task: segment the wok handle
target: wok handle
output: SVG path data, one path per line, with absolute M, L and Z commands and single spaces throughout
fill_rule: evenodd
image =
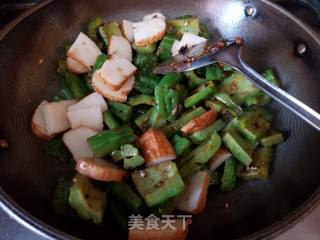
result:
M 238 60 L 237 68 L 243 73 L 259 87 L 263 91 L 275 100 L 289 109 L 299 117 L 304 120 L 319 131 L 320 131 L 320 114 L 315 111 L 305 104 L 288 93 L 276 86 L 265 80 L 266 79 L 254 70 L 242 60 L 241 55 L 241 50 L 239 47 L 237 54 L 237 62 Z
M 295 4 L 304 6 L 311 10 L 316 16 L 317 18 L 317 22 L 319 25 L 320 21 L 320 1 L 318 0 L 272 0 L 275 2 L 279 4 Z

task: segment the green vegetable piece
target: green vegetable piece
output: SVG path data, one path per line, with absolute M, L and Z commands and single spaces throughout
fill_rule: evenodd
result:
M 134 44 L 132 45 L 134 46 L 132 46 L 134 50 L 138 53 L 145 54 L 153 54 L 155 51 L 157 47 L 157 44 L 155 43 L 154 43 L 141 47 L 139 47 Z
M 53 197 L 52 205 L 55 212 L 57 212 L 57 213 L 69 216 L 74 216 L 76 215 L 74 211 L 70 206 L 68 200 L 69 198 L 70 188 L 72 184 L 72 182 L 63 178 L 59 178 L 59 180 L 54 192 Z
M 150 108 L 146 113 L 144 113 L 136 118 L 134 121 L 135 125 L 143 132 L 147 131 L 148 127 L 148 123 L 151 115 L 154 110 L 154 108 Z
M 139 154 L 139 150 L 137 148 L 130 144 L 125 144 L 120 147 L 120 150 L 116 150 L 112 151 L 111 156 L 115 162 L 117 162 L 126 158 L 131 157 L 137 156 Z
M 236 185 L 237 178 L 237 174 L 238 164 L 235 158 L 230 158 L 226 160 L 224 166 L 224 171 L 221 180 L 221 185 L 220 187 L 221 191 L 226 192 L 228 192 L 234 189 Z
M 99 55 L 96 59 L 96 61 L 93 67 L 93 71 L 99 70 L 103 65 L 108 58 L 109 57 L 105 54 L 103 53 Z
M 222 130 L 226 125 L 226 123 L 221 119 L 219 119 L 209 126 L 190 135 L 189 138 L 192 142 L 194 144 L 199 144 L 209 139 L 211 135 L 215 132 L 218 132 Z
M 203 78 L 198 77 L 194 71 L 192 70 L 190 71 L 188 71 L 184 73 L 186 77 L 190 80 L 191 84 L 192 87 L 199 86 L 205 83 L 206 83 L 207 80 Z
M 220 88 L 220 92 L 224 92 L 225 93 L 232 97 L 232 98 L 236 103 L 240 105 L 244 103 L 245 99 L 249 96 L 251 96 L 255 95 L 261 91 L 251 83 L 250 80 L 246 79 L 244 75 L 238 72 L 235 72 L 226 78 L 222 81 L 219 87 Z
M 210 87 L 204 87 L 202 90 L 189 97 L 184 100 L 184 106 L 185 108 L 189 108 L 194 106 L 203 101 L 211 97 L 215 94 L 215 89 L 214 89 Z
M 167 32 L 170 33 L 174 33 L 178 35 L 180 38 L 184 33 L 188 32 L 192 33 L 196 35 L 199 35 L 200 31 L 200 23 L 198 18 L 194 17 L 191 18 L 185 19 L 183 19 L 167 20 L 167 25 L 168 29 Z
M 91 184 L 89 179 L 83 175 L 77 174 L 73 180 L 73 183 L 70 189 L 69 202 L 70 206 L 75 209 L 78 215 L 82 218 L 86 220 L 92 220 L 96 224 L 101 224 L 102 222 L 107 201 L 105 193 L 101 191 Z
M 122 36 L 122 34 L 119 26 L 117 22 L 113 21 L 108 23 L 107 23 L 104 28 L 105 28 L 104 30 L 106 37 L 107 35 L 108 40 L 114 35 L 118 36 Z
M 267 132 L 270 127 L 270 123 L 263 119 L 258 111 L 249 111 L 251 112 L 246 112 L 240 117 L 237 125 L 238 127 L 239 132 L 241 132 L 247 139 L 251 141 L 255 141 L 257 140 Z
M 107 110 L 103 114 L 104 123 L 108 126 L 109 129 L 114 129 L 120 127 L 120 125 L 114 117 L 111 112 Z
M 127 183 L 123 182 L 109 182 L 111 183 L 107 183 L 107 186 L 110 191 L 112 198 L 116 200 L 118 202 L 122 204 L 131 211 L 135 213 L 139 213 L 143 210 L 144 206 L 143 200 L 135 193 Z
M 165 94 L 165 99 L 164 97 L 165 103 L 167 116 L 167 120 L 170 122 L 173 122 L 176 118 L 179 113 L 180 113 L 179 100 L 179 96 L 177 92 L 171 89 L 169 89 Z
M 160 86 L 156 86 L 154 95 L 155 95 L 156 106 L 156 110 L 161 117 L 166 118 L 167 116 L 166 106 L 165 103 L 165 93 L 166 89 L 163 87 L 159 85 Z
M 162 117 L 158 112 L 156 108 L 153 108 L 152 112 L 151 110 L 150 119 L 149 117 L 148 125 L 146 125 L 150 128 L 159 128 L 165 125 L 166 123 L 166 117 Z
M 136 91 L 146 95 L 153 95 L 155 87 L 156 87 L 161 79 L 160 76 L 150 73 L 146 72 L 142 72 L 137 76 L 134 87 Z
M 96 157 L 106 156 L 108 155 L 113 151 L 119 148 L 123 145 L 132 142 L 135 138 L 135 136 L 132 129 L 131 128 L 126 126 L 123 126 L 118 128 L 104 131 L 92 137 L 91 137 L 87 140 L 90 147 Z
M 221 64 L 220 62 L 221 67 L 222 65 L 223 71 L 229 72 L 233 72 L 235 70 L 232 66 L 225 64 Z
M 109 111 L 116 117 L 123 122 L 126 123 L 130 121 L 133 109 L 132 107 L 126 104 L 113 101 L 109 100 L 107 100 L 107 103 L 109 107 Z
M 231 152 L 243 165 L 248 166 L 250 165 L 252 161 L 251 154 L 247 152 L 245 148 L 240 144 L 244 142 L 238 141 L 237 140 L 233 135 L 228 132 L 227 132 L 222 136 L 223 142 L 226 146 Z
M 219 135 L 215 132 L 215 133 L 211 135 L 210 139 L 196 148 L 184 158 L 180 159 L 179 163 L 181 176 L 185 179 L 187 179 L 193 176 L 196 172 L 200 171 L 221 146 L 221 139 Z
M 178 134 L 175 134 L 172 139 L 171 141 L 176 153 L 176 154 L 178 157 L 183 155 L 187 152 L 190 151 L 191 143 L 188 139 L 180 137 Z
M 200 116 L 201 115 L 207 111 L 202 107 L 199 107 L 197 108 L 185 113 L 178 118 L 174 123 L 163 128 L 162 129 L 163 132 L 169 137 L 171 137 L 175 132 L 179 130 L 188 123 L 195 118 Z
M 233 101 L 227 94 L 221 92 L 214 95 L 214 98 L 221 102 L 230 109 L 232 109 L 236 114 L 238 116 L 242 114 L 242 108 Z
M 183 15 L 177 18 L 178 19 L 185 20 L 194 18 L 194 16 L 190 14 L 187 14 Z
M 89 92 L 90 93 L 94 92 L 94 90 L 92 86 L 92 72 L 89 72 L 89 73 L 82 76 L 81 79 L 84 84 Z
M 98 29 L 98 35 L 100 39 L 104 46 L 105 47 L 107 47 L 109 43 L 107 34 L 106 34 L 105 30 L 105 26 L 100 26 Z
M 210 39 L 211 37 L 211 35 L 207 25 L 203 23 L 200 23 L 200 31 L 199 36 L 203 37 L 207 39 Z
M 177 84 L 175 87 L 175 89 L 179 96 L 179 100 L 182 101 L 186 98 L 187 98 L 189 94 L 187 88 L 182 84 Z
M 92 40 L 96 41 L 98 39 L 97 36 L 97 31 L 99 27 L 103 24 L 103 22 L 102 18 L 98 17 L 95 18 L 89 22 L 87 31 L 88 35 Z
M 171 52 L 172 46 L 175 40 L 177 40 L 177 38 L 173 35 L 166 35 L 162 40 L 159 46 L 158 51 L 159 58 L 161 61 L 165 61 L 170 59 L 172 56 L 172 50 Z
M 221 81 L 223 77 L 223 70 L 218 63 L 216 63 L 205 67 L 205 77 L 207 81 Z
M 167 162 L 141 170 L 135 171 L 131 174 L 133 181 L 139 192 L 145 201 L 148 207 L 153 207 L 179 195 L 184 189 L 184 183 L 179 173 L 175 163 L 171 161 L 167 161 Z
M 72 156 L 68 149 L 64 144 L 62 140 L 62 135 L 59 135 L 52 139 L 48 144 L 46 148 L 46 152 L 50 155 L 62 161 L 63 162 L 70 162 L 70 161 L 72 158 Z
M 271 133 L 264 137 L 260 139 L 260 144 L 265 147 L 269 147 L 282 143 L 284 141 L 284 137 L 283 137 L 282 133 L 275 132 L 271 132 Z
M 147 95 L 142 94 L 140 95 L 134 96 L 129 98 L 127 103 L 131 106 L 134 107 L 142 104 L 151 105 L 151 106 L 155 105 L 155 101 L 154 97 Z
M 134 65 L 142 72 L 152 73 L 153 69 L 158 65 L 158 58 L 156 55 L 152 54 L 149 54 L 137 53 L 133 59 L 133 61 Z
M 168 73 L 162 78 L 159 84 L 161 86 L 167 88 L 172 88 L 176 86 L 183 78 L 183 75 L 180 73 Z
M 269 147 L 262 147 L 257 149 L 254 155 L 254 159 L 252 163 L 249 168 L 246 168 L 241 171 L 238 175 L 240 179 L 245 180 L 254 180 L 267 179 L 269 178 L 270 166 L 273 156 L 273 148 Z
M 138 167 L 139 166 L 140 166 L 145 163 L 145 162 L 144 158 L 139 155 L 135 155 L 137 156 L 134 156 L 130 158 L 124 158 L 123 168 L 126 169 L 134 169 Z
M 89 94 L 89 92 L 85 85 L 78 76 L 77 76 L 70 72 L 65 72 L 65 74 L 64 75 L 66 84 L 68 85 L 75 98 L 79 100 L 83 98 L 87 95 Z

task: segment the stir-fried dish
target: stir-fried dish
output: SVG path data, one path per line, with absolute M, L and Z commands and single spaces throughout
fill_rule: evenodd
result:
M 283 135 L 271 128 L 273 114 L 263 107 L 272 100 L 241 74 L 229 66 L 217 63 L 192 71 L 162 75 L 153 74 L 154 67 L 176 55 L 192 51 L 194 47 L 204 49 L 211 36 L 206 25 L 194 16 L 188 15 L 168 20 L 161 12 L 147 15 L 139 22 L 124 20 L 120 23 L 113 21 L 105 23 L 99 16 L 89 23 L 86 33 L 80 33 L 72 44 L 65 44 L 66 58 L 58 63 L 58 78 L 61 89 L 51 101 L 43 101 L 35 111 L 32 120 L 32 129 L 35 135 L 48 142 L 46 149 L 48 154 L 61 160 L 67 165 L 74 164 L 76 172 L 72 180 L 61 175 L 53 199 L 53 208 L 57 212 L 71 218 L 77 217 L 100 225 L 109 216 L 123 238 L 136 239 L 186 239 L 188 227 L 185 219 L 175 219 L 173 228 L 164 227 L 161 219 L 173 213 L 191 215 L 201 214 L 205 211 L 207 192 L 212 188 L 218 188 L 223 192 L 233 191 L 239 181 L 268 180 L 275 145 L 283 141 Z M 273 69 L 266 69 L 262 74 L 269 82 L 279 86 L 279 81 Z M 151 217 L 159 222 L 159 227 L 146 227 Z M 130 225 L 134 219 L 141 222 L 139 227 Z

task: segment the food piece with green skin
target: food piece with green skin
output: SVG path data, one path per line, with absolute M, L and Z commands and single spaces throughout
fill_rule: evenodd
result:
M 94 92 L 94 90 L 92 84 L 92 78 L 91 74 L 93 73 L 90 73 L 83 75 L 81 78 L 82 81 L 88 90 L 90 92 Z
M 167 120 L 170 122 L 173 122 L 176 118 L 179 113 L 179 96 L 177 92 L 172 89 L 168 89 L 166 93 L 165 94 L 165 99 L 164 97 L 165 103 L 167 116 Z
M 207 80 L 203 78 L 198 77 L 194 71 L 192 70 L 190 71 L 188 71 L 184 73 L 186 77 L 190 80 L 191 84 L 192 87 L 199 86 L 202 84 L 204 84 Z
M 178 118 L 174 123 L 165 127 L 161 129 L 168 137 L 171 137 L 175 132 L 179 130 L 188 123 L 193 120 L 193 118 L 199 117 L 201 115 L 206 112 L 204 108 L 203 107 L 199 107 L 197 108 L 185 113 Z
M 236 159 L 234 158 L 230 158 L 225 161 L 224 170 L 221 180 L 221 184 L 220 188 L 222 192 L 228 192 L 234 189 L 236 185 L 237 177 L 238 163 Z
M 63 178 L 59 178 L 58 183 L 56 187 L 53 195 L 52 206 L 54 211 L 60 214 L 66 215 L 69 216 L 75 216 L 76 214 L 72 208 L 70 206 L 68 201 L 69 197 L 70 189 L 72 182 L 69 180 Z
M 171 161 L 167 161 L 163 163 L 142 170 L 134 171 L 131 175 L 132 179 L 140 194 L 145 201 L 148 207 L 153 207 L 179 195 L 184 189 L 184 183 L 180 175 L 175 163 Z
M 112 151 L 111 156 L 115 162 L 117 162 L 126 158 L 135 156 L 139 154 L 139 150 L 131 144 L 125 144 L 120 147 L 120 150 L 116 150 Z
M 127 103 L 131 106 L 134 107 L 143 104 L 153 106 L 155 105 L 155 101 L 154 97 L 148 95 L 142 94 L 141 95 L 137 95 L 129 98 Z
M 205 105 L 208 108 L 210 108 L 214 110 L 218 113 L 221 113 L 223 116 L 228 113 L 229 115 L 229 112 L 232 116 L 233 117 L 237 117 L 238 115 L 239 114 L 235 111 L 236 110 L 227 106 L 223 103 L 215 99 L 216 100 L 209 99 L 211 100 L 206 100 Z
M 200 31 L 200 22 L 198 18 L 194 17 L 191 18 L 183 19 L 181 19 L 167 20 L 167 28 L 168 28 L 167 32 L 177 34 L 177 36 L 182 37 L 183 34 L 187 32 L 194 33 L 192 34 L 199 35 Z
M 71 90 L 73 94 L 76 99 L 81 99 L 83 98 L 90 93 L 83 82 L 81 80 L 78 76 L 75 75 L 70 72 L 66 72 L 64 75 L 65 79 Z
M 246 98 L 244 104 L 248 107 L 250 107 L 254 105 L 262 106 L 267 104 L 271 101 L 271 97 L 261 91 L 260 90 L 257 94 L 250 96 Z M 276 75 L 276 74 L 273 69 L 267 69 L 266 71 L 262 73 L 262 76 L 268 81 L 272 84 L 276 86 L 280 86 L 280 82 Z
M 156 106 L 156 110 L 161 117 L 166 118 L 167 116 L 167 114 L 165 102 L 165 93 L 166 89 L 163 87 L 159 85 L 160 86 L 156 86 L 154 94 L 155 96 Z
M 122 36 L 122 34 L 119 26 L 117 22 L 113 21 L 108 23 L 107 23 L 104 28 L 105 34 L 107 36 L 108 40 L 114 35 L 118 36 Z
M 107 34 L 106 34 L 105 30 L 105 26 L 100 26 L 98 29 L 98 34 L 99 38 L 103 44 L 105 48 L 107 47 L 109 43 Z
M 88 35 L 92 40 L 96 41 L 98 39 L 97 34 L 98 29 L 103 23 L 103 22 L 102 18 L 98 17 L 95 18 L 89 22 L 87 30 Z
M 138 213 L 142 211 L 144 207 L 144 205 L 143 201 L 131 188 L 127 183 L 123 182 L 109 182 L 111 183 L 107 183 L 107 188 L 108 188 L 113 199 L 122 204 L 127 208 L 134 213 Z
M 183 155 L 190 150 L 190 148 L 192 144 L 187 138 L 180 137 L 178 134 L 175 134 L 171 140 L 171 142 L 178 157 Z
M 148 123 L 151 115 L 154 110 L 154 108 L 150 108 L 146 113 L 144 113 L 138 117 L 134 120 L 135 125 L 143 132 L 147 131 L 148 127 Z
M 121 239 L 128 239 L 128 214 L 122 206 L 118 205 L 119 204 L 115 201 L 117 200 L 110 199 L 112 200 L 108 201 L 108 206 L 107 210 L 109 210 L 111 215 L 111 219 L 113 219 L 115 223 L 114 226 L 120 231 L 118 231 L 120 236 L 118 236 L 120 240 Z
M 142 156 L 138 155 L 128 158 L 125 158 L 123 164 L 123 168 L 126 169 L 134 169 L 138 167 L 139 166 L 143 165 L 145 162 L 144 158 Z
M 238 173 L 238 177 L 243 180 L 259 180 L 268 179 L 270 174 L 270 167 L 273 156 L 273 148 L 269 147 L 261 147 L 256 150 L 256 151 L 254 155 L 254 159 L 252 163 L 249 168 L 244 169 Z
M 199 92 L 194 94 L 195 95 L 190 96 L 184 100 L 184 106 L 185 108 L 189 108 L 194 106 L 207 99 L 213 96 L 216 92 L 214 88 L 209 87 L 205 87 L 200 91 Z
M 109 110 L 108 110 L 103 113 L 104 124 L 105 123 L 108 127 L 110 129 L 114 129 L 120 127 L 120 125 Z
M 146 95 L 153 95 L 155 87 L 156 87 L 161 79 L 159 76 L 151 73 L 143 72 L 138 75 L 135 81 L 134 89 L 139 92 Z
M 62 140 L 62 135 L 59 135 L 52 139 L 48 144 L 46 148 L 46 152 L 50 155 L 57 158 L 63 162 L 70 162 L 70 161 L 72 158 L 72 156 L 70 152 L 66 146 L 64 144 Z
M 109 108 L 109 112 L 110 110 L 112 114 L 123 122 L 126 123 L 130 121 L 133 109 L 132 107 L 126 104 L 113 101 L 109 100 L 107 100 L 107 101 Z
M 172 50 L 171 52 L 172 46 L 175 40 L 177 40 L 177 38 L 173 35 L 166 35 L 162 40 L 159 46 L 158 51 L 159 58 L 161 61 L 165 61 L 171 59 L 172 55 Z
M 248 140 L 252 141 L 256 141 L 257 140 L 267 132 L 270 127 L 270 123 L 261 117 L 259 112 L 257 111 L 249 111 L 251 112 L 246 112 L 239 118 L 237 126 L 240 133 L 241 132 Z
M 242 114 L 242 108 L 233 101 L 227 94 L 221 92 L 214 95 L 214 98 L 221 102 L 226 106 L 234 111 L 236 114 L 238 116 Z
M 101 224 L 102 222 L 107 201 L 105 193 L 101 191 L 91 184 L 90 180 L 86 177 L 82 175 L 77 174 L 73 180 L 73 183 L 70 189 L 69 199 L 69 203 L 72 208 L 76 210 L 77 214 L 82 218 L 86 220 L 92 220 L 96 224 Z
M 242 146 L 242 142 L 238 141 L 237 140 L 234 136 L 234 133 L 233 135 L 228 132 L 225 132 L 222 137 L 223 142 L 225 145 L 231 152 L 243 165 L 248 166 L 251 164 L 252 160 L 251 154 L 247 152 L 245 148 Z
M 151 111 L 150 117 L 148 123 L 147 127 L 148 126 L 150 128 L 159 128 L 165 125 L 166 123 L 166 117 L 162 117 L 158 112 L 156 108 L 153 108 L 152 113 Z
M 272 130 L 272 132 L 268 134 L 260 139 L 260 144 L 265 147 L 270 147 L 276 145 L 277 145 L 283 142 L 284 140 L 283 134 L 278 132 L 273 132 Z
M 244 103 L 246 98 L 250 97 L 248 96 L 253 96 L 260 92 L 260 90 L 251 83 L 244 75 L 239 72 L 235 72 L 229 76 L 222 81 L 219 87 L 220 88 L 220 92 L 223 92 L 229 95 L 236 103 L 240 105 Z
M 132 129 L 131 128 L 126 126 L 123 126 L 118 128 L 104 131 L 92 137 L 87 140 L 90 147 L 96 157 L 100 157 L 109 155 L 111 152 L 117 149 L 121 146 L 125 144 L 130 143 L 135 139 L 135 136 Z
M 233 72 L 235 70 L 232 66 L 225 64 L 223 64 L 219 63 L 219 64 L 223 69 L 223 71 L 229 72 Z
M 159 84 L 159 86 L 161 86 L 167 88 L 172 88 L 176 86 L 183 78 L 183 74 L 179 73 L 166 73 L 168 74 L 164 75 Z
M 185 179 L 187 179 L 193 176 L 196 172 L 200 171 L 221 146 L 221 139 L 219 135 L 215 132 L 216 133 L 212 134 L 209 140 L 200 145 L 196 148 L 184 158 L 180 159 L 179 163 L 181 176 Z
M 205 77 L 207 81 L 221 81 L 224 75 L 223 70 L 218 63 L 216 63 L 205 67 Z
M 141 47 L 139 47 L 134 44 L 133 44 L 132 48 L 138 53 L 147 54 L 153 54 L 155 51 L 157 47 L 157 44 L 155 43 L 154 43 Z
M 158 64 L 158 58 L 156 55 L 152 54 L 147 54 L 140 53 L 136 54 L 133 60 L 133 63 L 140 71 L 145 72 L 150 72 L 150 74 L 153 70 Z
M 200 23 L 200 31 L 199 36 L 203 37 L 207 39 L 210 39 L 211 37 L 211 35 L 207 25 L 203 23 Z
M 99 70 L 103 65 L 108 58 L 109 57 L 105 54 L 103 53 L 99 55 L 96 59 L 96 61 L 93 67 L 93 71 Z
M 199 144 L 209 139 L 211 135 L 215 132 L 218 132 L 222 130 L 226 125 L 226 123 L 221 119 L 219 119 L 209 126 L 201 130 L 194 133 L 187 137 L 192 141 L 193 144 Z

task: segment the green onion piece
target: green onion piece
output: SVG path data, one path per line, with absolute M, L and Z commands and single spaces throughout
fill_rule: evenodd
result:
M 166 35 L 162 40 L 159 46 L 158 51 L 159 58 L 161 61 L 165 61 L 171 58 L 172 57 L 172 53 L 171 48 L 172 50 L 172 46 L 175 40 L 177 40 L 177 38 L 175 36 L 171 35 Z
M 193 70 L 191 71 L 185 72 L 185 76 L 190 80 L 191 84 L 191 86 L 196 87 L 194 86 L 199 86 L 205 83 L 206 83 L 207 80 L 202 78 L 198 77 Z
M 103 65 L 108 58 L 109 57 L 105 54 L 103 53 L 99 55 L 96 59 L 95 63 L 93 67 L 93 71 L 99 70 Z
M 155 105 L 155 101 L 154 97 L 148 95 L 142 94 L 140 95 L 134 96 L 129 98 L 127 103 L 131 106 L 133 107 L 143 104 L 147 105 L 151 105 L 151 106 Z
M 108 38 L 108 37 L 105 31 L 105 27 L 104 26 L 100 26 L 98 29 L 98 35 L 101 41 L 105 47 L 107 47 L 109 43 Z
M 223 70 L 218 63 L 216 63 L 205 67 L 205 76 L 206 80 L 211 81 L 221 81 L 224 75 Z
M 187 152 L 190 151 L 191 143 L 188 139 L 180 137 L 178 134 L 175 134 L 171 140 L 173 146 L 178 157 L 182 156 L 183 155 Z
M 226 192 L 228 192 L 234 189 L 236 185 L 237 175 L 238 164 L 236 160 L 237 159 L 232 158 L 225 160 L 224 171 L 221 180 L 221 185 L 220 187 L 221 191 Z
M 145 54 L 153 54 L 155 51 L 157 47 L 157 44 L 155 43 L 154 43 L 141 47 L 139 47 L 134 44 L 132 45 L 134 46 L 132 46 L 134 50 L 138 53 Z
M 189 138 L 194 144 L 199 144 L 209 139 L 211 135 L 215 132 L 218 132 L 222 130 L 226 125 L 226 123 L 221 119 L 219 119 L 209 126 L 205 128 L 190 135 Z
M 117 22 L 113 21 L 108 23 L 107 23 L 104 28 L 105 35 L 107 36 L 108 40 L 114 35 L 118 36 L 122 36 L 122 34 L 119 26 Z
M 99 27 L 103 24 L 103 22 L 102 18 L 98 17 L 96 17 L 96 18 L 92 20 L 89 22 L 87 31 L 88 35 L 92 40 L 96 41 L 98 39 L 97 36 L 97 31 Z

